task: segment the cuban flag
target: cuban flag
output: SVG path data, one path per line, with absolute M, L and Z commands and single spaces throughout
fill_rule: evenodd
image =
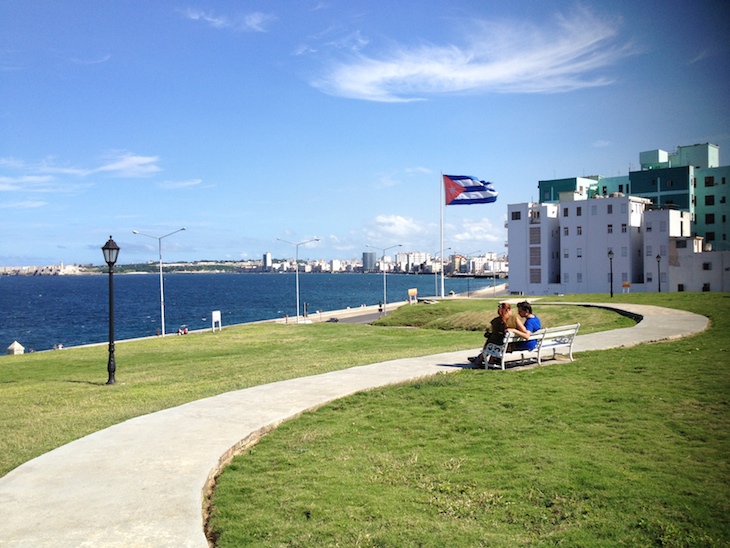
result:
M 497 200 L 498 193 L 490 182 L 481 181 L 472 176 L 463 176 L 443 175 L 443 179 L 445 192 L 445 204 L 448 205 L 493 203 Z

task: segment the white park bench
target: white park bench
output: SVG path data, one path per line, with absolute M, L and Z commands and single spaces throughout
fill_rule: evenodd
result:
M 506 333 L 502 344 L 488 343 L 483 351 L 485 365 L 489 363 L 489 358 L 494 359 L 492 365 L 505 369 L 505 362 L 519 361 L 524 362 L 535 360 L 540 366 L 546 355 L 551 355 L 554 360 L 558 353 L 567 355 L 573 362 L 573 344 L 579 328 L 580 324 L 568 325 L 541 329 L 533 333 L 529 339 L 524 339 L 513 333 Z M 532 350 L 521 350 L 507 351 L 510 344 L 528 341 L 537 341 L 536 349 Z M 563 352 L 557 352 L 560 348 Z

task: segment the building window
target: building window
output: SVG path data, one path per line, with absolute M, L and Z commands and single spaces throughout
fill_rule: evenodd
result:
M 563 215 L 564 217 L 568 217 L 569 216 L 568 212 L 568 208 L 566 207 L 564 207 L 563 210 Z
M 564 248 L 563 254 L 563 258 L 568 259 L 569 257 L 569 252 L 567 248 Z
M 577 216 L 581 216 L 582 214 L 582 207 L 580 206 L 578 206 L 576 210 L 576 214 Z
M 707 292 L 711 291 L 710 287 L 710 283 L 704 283 L 702 289 L 703 292 Z
M 521 212 L 519 211 L 513 211 L 511 214 L 511 220 L 515 221 L 517 220 L 521 220 Z
M 712 263 L 706 262 L 704 263 L 703 264 L 703 269 L 704 271 L 708 271 L 712 270 Z
M 708 243 L 709 242 L 715 241 L 715 232 L 706 232 L 705 235 L 705 239 Z
M 608 204 L 607 207 L 607 212 L 608 214 L 612 214 L 613 210 L 612 204 Z
M 582 273 L 578 272 L 580 273 L 577 273 L 577 283 L 582 283 L 583 279 L 582 278 Z
M 577 230 L 577 235 L 582 235 L 582 226 L 577 226 L 576 232 Z
M 715 215 L 711 213 L 705 215 L 705 224 L 714 224 L 715 222 Z
M 612 234 L 613 232 L 613 225 L 611 224 L 609 224 L 607 228 L 607 232 L 608 234 Z
M 541 282 L 541 269 L 530 269 L 530 283 L 536 284 L 540 284 Z
M 652 256 L 652 246 L 650 245 L 646 245 L 645 250 L 645 255 L 648 257 Z
M 529 237 L 529 241 L 530 245 L 539 245 L 541 242 L 541 232 L 539 227 L 530 227 Z
M 704 186 L 706 187 L 710 187 L 714 186 L 714 177 L 712 176 L 707 176 L 705 177 Z
M 619 184 L 618 192 L 623 193 L 623 184 Z
M 666 256 L 667 254 L 667 246 L 665 245 L 660 245 L 660 247 L 659 254 L 662 256 Z
M 540 266 L 541 264 L 541 257 L 540 248 L 530 248 L 530 266 Z
M 622 278 L 622 282 L 628 282 L 628 273 L 624 272 L 622 272 L 621 277 Z
M 678 284 L 677 289 L 678 292 L 683 292 L 685 291 L 684 284 Z
M 726 202 L 726 198 L 725 196 L 721 196 L 720 199 L 720 204 L 725 204 Z
M 705 198 L 705 206 L 711 206 L 715 205 L 715 199 L 714 195 L 706 195 Z
M 621 256 L 623 257 L 627 257 L 628 255 L 628 249 L 626 246 L 622 246 L 621 251 Z
M 646 275 L 646 283 L 651 283 L 653 280 L 652 274 L 651 272 L 647 272 Z
M 651 222 L 647 222 L 646 225 L 646 231 L 647 233 L 652 231 L 652 226 Z
M 576 256 L 579 258 L 582 258 L 582 248 L 577 248 L 576 252 Z
M 687 245 L 687 241 L 685 240 L 677 240 L 676 243 L 676 248 L 680 249 L 681 248 L 686 249 Z
M 567 273 L 563 273 L 563 282 L 564 284 L 568 284 L 569 282 L 569 274 Z
M 564 236 L 568 236 L 569 234 L 569 227 L 564 227 L 563 233 L 564 231 Z
M 602 194 L 605 195 L 607 194 L 607 188 L 608 187 L 604 186 L 602 188 Z
M 621 227 L 621 231 L 622 233 L 626 233 L 627 231 L 627 225 L 626 223 L 622 223 Z

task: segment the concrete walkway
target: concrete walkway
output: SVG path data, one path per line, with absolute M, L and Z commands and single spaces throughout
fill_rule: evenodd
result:
M 475 354 L 475 350 L 402 359 L 265 385 L 220 395 L 130 420 L 85 437 L 27 462 L 0 479 L 0 546 L 45 547 L 87 546 L 92 547 L 206 547 L 202 513 L 204 492 L 212 477 L 229 456 L 281 422 L 330 401 L 367 389 L 414 379 L 468 366 L 467 356 Z M 589 335 L 578 335 L 575 352 L 628 346 L 689 336 L 704 330 L 708 324 L 707 318 L 692 313 L 649 306 L 621 305 L 623 311 L 643 318 L 636 327 Z

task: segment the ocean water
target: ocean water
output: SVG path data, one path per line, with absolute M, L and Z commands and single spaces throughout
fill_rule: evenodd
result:
M 58 344 L 69 346 L 107 342 L 109 333 L 108 275 L 83 276 L 0 276 L 0 354 L 5 354 L 8 346 L 17 340 L 27 350 L 47 350 Z M 174 333 L 184 324 L 191 330 L 210 328 L 212 310 L 221 310 L 223 326 L 296 315 L 295 274 L 202 274 L 164 274 L 164 284 L 166 333 Z M 159 274 L 114 275 L 115 341 L 155 335 L 161 327 L 159 281 Z M 301 307 L 306 301 L 308 313 L 379 304 L 383 296 L 383 276 L 379 274 L 299 274 Z M 432 275 L 387 275 L 387 302 L 406 301 L 409 288 L 417 288 L 419 297 L 434 295 L 441 282 Z M 445 278 L 445 291 L 460 293 L 491 287 L 492 279 Z

